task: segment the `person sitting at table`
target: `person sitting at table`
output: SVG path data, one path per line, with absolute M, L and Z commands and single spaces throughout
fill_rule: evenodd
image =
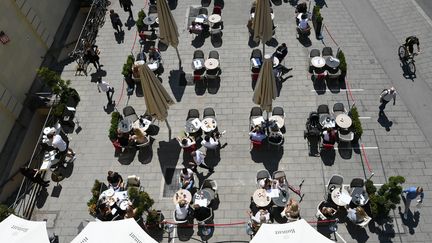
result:
M 211 212 L 209 208 L 207 207 L 201 207 L 200 205 L 196 204 L 194 204 L 193 207 L 194 218 L 198 220 L 196 221 L 203 221 L 211 216 Z
M 194 182 L 194 172 L 190 169 L 185 167 L 185 168 L 182 169 L 180 173 L 180 185 L 181 189 L 184 189 L 189 190 L 193 188 Z
M 153 46 L 152 45 L 149 49 L 149 55 L 148 53 L 149 58 L 149 62 L 153 63 L 154 62 L 160 62 L 161 60 L 161 54 L 159 50 L 160 49 L 158 49 Z
M 186 200 L 182 199 L 176 204 L 175 208 L 176 206 L 175 212 L 175 216 L 176 220 L 184 220 L 188 217 L 189 213 L 189 205 Z
M 101 203 L 97 206 L 96 211 L 96 218 L 102 221 L 110 221 L 114 218 L 114 214 L 113 216 L 110 206 L 105 203 Z
M 190 153 L 196 150 L 196 143 L 195 139 L 187 134 L 185 135 L 187 136 L 183 137 L 184 138 L 178 137 L 176 138 L 179 143 L 179 145 L 183 148 L 184 152 L 186 152 Z
M 123 187 L 123 180 L 121 176 L 121 175 L 116 172 L 110 171 L 108 171 L 107 181 L 108 181 L 110 189 L 111 188 L 115 190 L 113 191 L 120 191 Z
M 189 27 L 189 31 L 192 35 L 192 33 L 197 34 L 201 34 L 204 28 L 203 29 L 203 24 L 195 22 L 196 21 L 192 21 L 190 26 Z
M 331 146 L 335 144 L 337 139 L 337 137 L 336 130 L 332 128 L 328 128 L 322 133 L 323 139 L 323 144 L 325 148 L 327 144 Z
M 308 21 L 308 17 L 307 13 L 302 13 L 300 18 L 301 18 L 298 24 L 298 28 L 303 31 L 307 30 L 309 27 Z
M 130 137 L 130 133 L 125 133 L 123 132 L 119 129 L 117 129 L 117 139 L 119 143 L 122 147 L 127 147 L 129 145 Z
M 272 189 L 273 181 L 268 178 L 264 178 L 260 180 L 259 179 L 259 184 L 262 189 L 268 190 Z
M 279 144 L 282 143 L 283 139 L 283 135 L 282 133 L 276 125 L 275 127 L 271 127 L 271 129 L 270 133 L 268 137 L 268 141 L 271 143 L 275 144 Z
M 281 45 L 277 47 L 277 48 L 273 54 L 273 57 L 275 57 L 280 61 L 278 62 L 282 62 L 284 58 L 285 58 L 288 53 L 288 49 L 286 45 L 286 43 L 282 43 Z
M 334 216 L 337 212 L 337 210 L 331 207 L 325 207 L 325 206 L 320 209 L 322 210 L 320 210 L 323 215 L 328 218 L 333 218 Z
M 260 225 L 263 223 L 267 223 L 270 222 L 270 212 L 266 209 L 261 209 L 254 215 L 250 210 L 249 214 L 253 225 L 259 226 Z
M 210 136 L 211 135 L 206 135 L 202 141 L 201 144 L 203 146 L 207 149 L 213 150 L 218 148 L 219 144 L 219 140 L 215 138 Z
M 137 210 L 138 209 L 134 208 L 131 202 L 128 202 L 128 205 L 125 211 L 124 219 L 131 218 L 135 218 Z
M 367 214 L 363 208 L 359 206 L 360 207 L 353 208 L 349 208 L 347 211 L 347 217 L 351 222 L 355 224 L 358 223 L 362 222 L 367 216 Z
M 307 4 L 306 2 L 302 2 L 302 3 L 297 4 L 295 11 L 296 14 L 301 13 L 306 13 L 307 11 Z
M 291 198 L 286 205 L 282 213 L 281 212 L 281 216 L 293 219 L 298 219 L 300 216 L 300 210 L 299 205 L 297 201 Z
M 279 189 L 280 190 L 284 190 L 286 191 L 288 187 L 288 183 L 285 177 L 281 177 L 279 178 L 273 181 L 275 181 L 275 188 Z
M 144 133 L 140 130 L 142 129 L 134 128 L 133 129 L 133 134 L 134 135 L 130 136 L 130 141 L 134 142 L 136 144 L 144 144 L 148 142 L 149 141 L 146 135 L 147 135 L 144 131 Z
M 250 133 L 249 131 L 250 140 L 254 141 L 261 142 L 267 137 L 262 128 L 258 125 L 254 126 Z

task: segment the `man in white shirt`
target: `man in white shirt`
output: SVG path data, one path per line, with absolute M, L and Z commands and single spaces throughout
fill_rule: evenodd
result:
M 110 86 L 108 82 L 102 81 L 99 77 L 97 85 L 98 90 L 99 94 L 101 91 L 106 93 L 108 101 L 108 104 L 112 104 L 112 99 L 114 91 L 114 88 Z
M 301 18 L 298 25 L 298 28 L 302 30 L 306 30 L 309 26 L 308 21 L 308 17 L 306 13 L 302 13 L 301 16 Z
M 63 155 L 66 155 L 66 157 L 70 158 L 68 162 L 70 163 L 74 161 L 76 158 L 74 151 L 70 148 L 69 149 L 68 143 L 64 141 L 60 135 L 56 135 L 55 133 L 50 133 L 46 135 L 49 141 L 48 140 L 48 145 L 52 146 L 53 147 L 58 150 L 58 152 L 56 156 L 56 158 L 60 159 Z M 67 166 L 66 162 L 65 164 L 62 164 L 66 167 Z
M 250 139 L 250 140 L 254 141 L 261 142 L 267 137 L 265 133 L 263 132 L 259 126 L 255 126 L 253 130 L 249 133 Z
M 383 112 L 385 108 L 387 103 L 391 101 L 393 98 L 393 105 L 395 105 L 396 101 L 396 91 L 394 87 L 389 88 L 391 89 L 387 89 L 383 90 L 381 94 L 380 95 L 380 102 L 383 103 L 379 106 L 380 112 Z
M 218 140 L 214 138 L 209 136 L 210 135 L 206 135 L 202 141 L 201 143 L 202 145 L 203 146 L 208 149 L 217 149 L 218 145 L 219 147 L 219 142 Z
M 184 189 L 188 190 L 192 188 L 194 184 L 194 181 L 193 172 L 191 169 L 187 168 L 183 168 L 181 172 L 180 173 L 180 185 L 182 189 Z
M 186 201 L 187 200 L 180 200 L 176 205 L 175 216 L 177 221 L 178 220 L 185 220 L 187 218 L 189 210 L 189 206 Z
M 193 163 L 193 167 L 191 168 L 193 172 L 198 173 L 197 168 L 198 166 L 205 169 L 209 170 L 210 173 L 214 173 L 214 169 L 213 168 L 209 168 L 205 163 L 205 157 L 206 155 L 202 152 L 198 150 L 191 152 L 191 156 L 193 157 L 194 162 L 191 163 Z

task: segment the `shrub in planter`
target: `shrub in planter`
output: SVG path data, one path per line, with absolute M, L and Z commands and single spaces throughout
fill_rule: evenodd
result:
M 359 117 L 358 111 L 356 107 L 357 106 L 353 106 L 350 111 L 349 113 L 352 120 L 352 126 L 355 137 L 354 140 L 357 141 L 360 139 L 363 133 L 363 131 L 361 123 Z
M 126 78 L 131 77 L 132 73 L 132 68 L 135 60 L 134 59 L 133 55 L 128 55 L 128 56 L 125 63 L 124 63 L 122 71 L 122 75 Z
M 87 202 L 89 213 L 92 215 L 96 215 L 96 211 L 97 203 L 101 192 L 101 188 L 105 185 L 103 183 L 98 180 L 95 180 L 94 184 L 91 190 L 92 196 L 88 202 Z
M 314 27 L 317 39 L 322 39 L 321 33 L 323 18 L 320 13 L 320 7 L 316 5 L 315 5 L 312 12 L 312 20 Z
M 337 57 L 339 60 L 340 61 L 339 68 L 341 70 L 342 74 L 346 74 L 347 70 L 347 64 L 345 58 L 345 56 L 342 50 L 339 50 L 338 54 L 337 52 Z
M 0 204 L 0 222 L 7 218 L 10 215 L 15 213 L 13 209 L 12 209 L 7 206 L 8 205 Z
M 117 139 L 117 134 L 118 124 L 120 120 L 121 116 L 119 112 L 113 112 L 111 115 L 111 124 L 109 129 L 109 133 L 108 136 L 111 141 L 113 141 Z
M 133 202 L 133 207 L 137 210 L 136 213 L 136 219 L 140 218 L 144 212 L 149 210 L 153 205 L 154 204 L 154 200 L 149 196 L 147 192 L 137 190 L 139 189 L 132 187 L 128 189 L 128 193 L 130 201 Z
M 138 18 L 136 22 L 136 25 L 139 33 L 144 27 L 144 23 L 143 21 L 146 16 L 145 12 L 143 11 L 145 10 L 140 10 L 138 13 Z
M 401 176 L 390 176 L 388 182 L 384 184 L 377 190 L 372 181 L 368 180 L 366 183 L 366 189 L 369 195 L 370 201 L 370 205 L 372 216 L 377 223 L 382 224 L 389 220 L 389 216 L 390 210 L 395 209 L 396 205 L 400 203 L 401 198 L 400 196 L 403 190 L 401 184 L 405 182 L 405 178 Z

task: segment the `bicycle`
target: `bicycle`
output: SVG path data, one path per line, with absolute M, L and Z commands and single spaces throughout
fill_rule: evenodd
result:
M 415 53 L 415 52 L 410 55 L 408 50 L 406 46 L 405 45 L 401 45 L 398 50 L 398 55 L 402 63 L 407 66 L 411 74 L 415 74 L 416 70 L 415 62 L 414 57 L 419 53 Z

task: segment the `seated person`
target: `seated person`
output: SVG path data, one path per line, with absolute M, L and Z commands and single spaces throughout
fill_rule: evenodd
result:
M 274 144 L 280 144 L 283 140 L 283 135 L 281 131 L 276 127 L 277 128 L 272 128 L 268 137 L 268 141 Z
M 252 130 L 253 131 L 249 132 L 250 140 L 254 141 L 261 142 L 267 137 L 266 135 L 260 126 L 256 125 Z
M 253 27 L 253 20 L 251 19 L 249 19 L 246 26 L 248 29 L 249 35 L 252 36 L 253 36 L 254 32 Z
M 203 30 L 203 25 L 200 23 L 198 23 L 194 21 L 192 21 L 191 25 L 189 27 L 189 31 L 192 35 L 192 33 L 198 34 L 202 32 Z
M 147 135 L 144 131 L 144 134 L 140 129 L 136 128 L 133 129 L 133 134 L 134 135 L 130 136 L 130 141 L 135 143 L 136 144 L 144 144 L 149 142 L 149 140 L 146 135 Z
M 327 128 L 323 133 L 323 143 L 325 144 L 329 144 L 334 145 L 336 142 L 337 137 L 335 129 L 329 128 Z
M 279 178 L 273 181 L 275 181 L 275 188 L 278 188 L 280 190 L 285 190 L 285 192 L 288 188 L 288 183 L 285 177 L 281 177 Z
M 111 188 L 115 190 L 113 191 L 120 191 L 123 187 L 123 180 L 121 176 L 117 172 L 109 171 L 108 172 L 107 180 L 109 184 L 110 189 Z
M 307 11 L 307 4 L 306 2 L 302 2 L 302 3 L 297 4 L 296 8 L 295 13 L 306 13 Z
M 326 206 L 322 207 L 320 211 L 325 217 L 329 218 L 333 218 L 334 216 L 337 212 L 337 210 L 331 207 L 324 207 Z
M 161 54 L 158 49 L 153 46 L 152 45 L 149 49 L 149 61 L 152 62 L 160 62 L 161 60 Z
M 211 135 L 206 135 L 203 140 L 202 139 L 201 145 L 208 149 L 216 149 L 219 145 L 219 140 L 215 138 L 210 136 Z
M 124 219 L 131 218 L 135 218 L 137 210 L 136 207 L 135 209 L 130 201 L 125 211 Z
M 182 199 L 184 200 L 180 200 L 176 205 L 175 214 L 176 220 L 183 220 L 187 219 L 189 212 L 189 205 L 186 200 Z
M 183 148 L 185 152 L 189 152 L 195 151 L 196 147 L 196 142 L 193 137 L 189 136 L 189 134 L 186 135 L 186 136 L 182 138 L 178 137 L 177 136 L 177 140 L 182 148 Z
M 194 183 L 194 175 L 192 170 L 188 168 L 183 168 L 180 173 L 180 187 L 183 189 L 189 190 L 193 187 Z
M 297 201 L 291 198 L 288 202 L 283 211 L 280 215 L 284 217 L 296 219 L 300 217 L 300 210 L 299 205 Z
M 268 190 L 272 189 L 272 187 L 273 183 L 271 179 L 267 178 L 266 178 L 259 180 L 259 186 L 263 189 Z
M 270 214 L 268 210 L 266 209 L 260 209 L 255 215 L 251 212 L 249 212 L 250 216 L 253 226 L 258 226 L 262 224 L 263 223 L 269 223 L 270 221 Z
M 347 211 L 347 217 L 351 222 L 355 224 L 358 223 L 362 222 L 367 216 L 367 215 L 363 208 L 359 206 L 353 209 L 354 208 L 349 208 Z
M 118 129 L 117 132 L 117 137 L 119 144 L 123 147 L 125 147 L 129 145 L 130 138 L 130 134 L 128 133 L 124 133 L 120 131 L 122 130 Z
M 210 217 L 211 216 L 211 212 L 209 208 L 207 207 L 201 207 L 200 205 L 196 204 L 193 205 L 194 212 L 194 216 L 197 221 L 203 221 Z
M 96 211 L 96 218 L 102 221 L 111 221 L 114 217 L 114 215 L 112 213 L 111 209 L 108 205 L 104 203 L 101 203 L 97 206 Z
M 308 29 L 309 28 L 308 19 L 308 15 L 306 13 L 302 13 L 301 16 L 301 18 L 298 24 L 298 28 L 303 31 Z

